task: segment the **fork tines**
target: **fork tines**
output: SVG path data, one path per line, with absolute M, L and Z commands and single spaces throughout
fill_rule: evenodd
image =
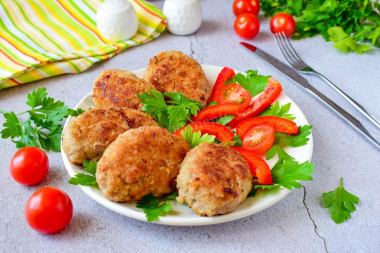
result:
M 296 69 L 301 69 L 306 66 L 306 65 L 296 52 L 292 45 L 291 44 L 288 38 L 283 31 L 280 33 L 274 33 L 275 38 L 277 43 L 285 58 L 291 66 L 295 68 Z

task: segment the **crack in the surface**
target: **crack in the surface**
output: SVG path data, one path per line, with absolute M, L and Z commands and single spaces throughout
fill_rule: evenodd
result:
M 312 221 L 314 227 L 314 231 L 317 236 L 322 239 L 324 244 L 324 248 L 327 253 L 329 253 L 328 249 L 327 248 L 326 239 L 318 233 L 317 228 L 317 226 L 314 220 L 311 216 L 310 211 L 306 204 L 306 197 L 307 191 L 306 193 L 306 189 L 302 184 L 302 187 L 304 190 L 303 203 L 305 207 L 310 220 Z
M 197 32 L 195 32 L 194 37 L 196 42 L 203 48 L 204 48 L 204 47 L 201 41 L 198 39 Z M 202 65 L 203 62 L 203 58 L 201 53 L 199 56 L 199 59 L 200 57 L 199 61 Z
M 190 46 L 190 55 L 193 59 L 194 57 L 194 55 L 195 53 L 193 49 L 193 42 L 191 36 L 189 36 Z

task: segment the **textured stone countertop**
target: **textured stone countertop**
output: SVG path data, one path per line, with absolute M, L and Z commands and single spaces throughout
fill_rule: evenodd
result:
M 302 189 L 295 189 L 281 201 L 267 209 L 251 216 L 223 224 L 195 227 L 164 226 L 136 220 L 118 214 L 95 202 L 82 192 L 79 187 L 67 184 L 69 176 L 64 166 L 60 153 L 49 152 L 50 170 L 45 180 L 39 185 L 27 187 L 15 183 L 10 176 L 8 169 L 10 159 L 17 149 L 10 140 L 1 140 L 0 177 L 0 252 L 380 252 L 380 187 L 380 151 L 371 145 L 333 113 L 280 73 L 248 52 L 238 44 L 241 40 L 233 31 L 232 0 L 226 1 L 209 0 L 201 2 L 203 10 L 203 24 L 195 34 L 188 36 L 175 36 L 165 32 L 157 39 L 147 44 L 129 49 L 111 59 L 98 64 L 81 74 L 63 75 L 0 91 L 0 109 L 19 112 L 25 108 L 26 95 L 34 89 L 46 86 L 49 95 L 73 107 L 87 94 L 91 91 L 94 80 L 103 69 L 115 68 L 133 70 L 143 68 L 147 65 L 149 58 L 160 52 L 173 49 L 182 51 L 204 64 L 232 67 L 239 70 L 258 69 L 261 74 L 271 75 L 283 85 L 286 94 L 297 103 L 313 126 L 314 148 L 312 160 L 315 164 L 314 180 L 302 183 Z M 294 41 L 294 46 L 304 60 L 327 77 L 374 115 L 380 119 L 380 49 L 361 55 L 340 53 L 320 36 L 299 41 Z M 51 235 L 38 234 L 28 226 L 24 217 L 24 207 L 30 194 L 44 186 L 55 186 L 67 192 L 73 201 L 74 215 L 69 225 L 58 233 Z M 360 203 L 350 219 L 338 226 L 331 220 L 328 210 L 321 206 L 321 194 L 335 189 L 339 184 L 340 177 L 344 177 L 345 188 L 360 197 Z M 284 62 L 283 57 L 269 29 L 269 19 L 260 14 L 261 28 L 260 34 L 251 42 Z M 320 79 L 306 76 L 310 83 L 348 111 L 378 135 L 373 126 Z M 153 1 L 161 7 L 164 1 Z M 4 118 L 0 116 L 0 124 L 4 124 Z

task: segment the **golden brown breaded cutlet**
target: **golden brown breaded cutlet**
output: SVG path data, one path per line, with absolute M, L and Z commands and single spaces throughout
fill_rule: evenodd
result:
M 141 94 L 148 91 L 148 89 L 155 90 L 155 87 L 151 84 L 142 79 L 139 78 L 131 72 L 127 70 L 110 69 L 108 70 L 104 70 L 98 77 L 95 82 L 93 89 L 93 99 L 95 106 L 99 108 L 118 107 L 123 107 L 135 109 L 140 109 L 143 105 L 138 97 L 136 97 L 136 94 Z
M 152 194 L 155 196 L 161 196 L 171 192 L 176 187 L 175 179 L 178 174 L 181 162 L 190 148 L 188 143 L 184 140 L 165 129 L 157 126 L 152 126 L 129 130 L 122 134 L 109 146 L 100 160 L 97 167 L 96 179 L 100 189 L 104 196 L 109 199 L 116 202 L 127 202 L 140 199 L 147 194 Z
M 178 195 L 177 199 L 178 203 L 186 203 L 198 214 L 204 216 L 212 216 L 229 213 L 236 209 L 239 204 L 246 198 L 252 187 L 252 177 L 249 165 L 241 155 L 236 151 L 227 146 L 218 144 L 202 143 L 189 151 L 181 165 L 180 173 L 177 178 L 177 183 Z
M 96 108 L 85 112 L 70 121 L 65 129 L 62 136 L 62 143 L 64 152 L 67 154 L 70 161 L 75 164 L 82 164 L 84 160 L 99 160 L 104 151 L 119 135 L 132 128 L 137 128 L 143 126 L 156 126 L 157 124 L 151 116 L 142 112 L 133 109 L 123 108 L 110 108 L 104 109 Z
M 178 51 L 169 51 L 167 52 L 162 52 L 150 59 L 149 64 L 144 73 L 143 78 L 154 85 L 157 90 L 161 92 L 177 92 L 181 93 L 187 97 L 196 101 L 200 101 L 202 106 L 205 106 L 210 95 L 211 88 L 200 64 L 192 58 Z

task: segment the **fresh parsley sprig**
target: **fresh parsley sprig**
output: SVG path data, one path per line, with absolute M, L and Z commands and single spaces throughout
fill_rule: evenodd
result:
M 336 190 L 328 192 L 322 194 L 322 201 L 323 207 L 328 208 L 332 218 L 335 223 L 339 224 L 351 217 L 351 213 L 356 210 L 355 204 L 359 204 L 359 198 L 356 196 L 350 193 L 343 188 L 343 178 L 340 179 L 340 184 Z
M 237 83 L 243 87 L 245 89 L 251 93 L 252 97 L 264 91 L 267 86 L 269 76 L 258 75 L 258 71 L 256 70 L 248 70 L 247 72 L 246 70 L 246 75 L 239 73 L 231 79 L 229 79 L 226 83 L 226 84 L 233 83 Z
M 270 105 L 266 110 L 259 115 L 260 116 L 275 116 L 284 118 L 293 121 L 296 117 L 292 116 L 294 115 L 289 113 L 288 112 L 291 106 L 291 103 L 288 103 L 284 105 L 280 106 L 279 102 L 277 101 L 276 100 L 275 104 Z
M 214 135 L 204 134 L 202 136 L 201 131 L 193 132 L 193 130 L 191 126 L 189 125 L 183 130 L 181 130 L 181 133 L 185 141 L 186 140 L 189 144 L 191 148 L 193 148 L 203 142 L 212 143 L 216 143 L 215 138 L 216 138 Z
M 155 197 L 151 195 L 147 195 L 143 197 L 140 201 L 137 202 L 136 207 L 142 209 L 146 216 L 148 222 L 152 222 L 153 221 L 158 220 L 158 217 L 162 216 L 169 212 L 171 209 L 171 202 L 176 199 L 178 195 L 176 190 L 170 194 L 162 198 Z
M 37 147 L 48 150 L 60 151 L 60 148 L 62 129 L 61 121 L 70 115 L 72 116 L 76 116 L 84 112 L 82 109 L 74 110 L 70 109 L 61 101 L 56 101 L 52 98 L 47 96 L 46 88 L 40 88 L 27 95 L 27 104 L 31 108 L 28 110 L 17 114 L 13 112 L 7 112 L 0 110 L 6 120 L 7 121 L 3 124 L 4 128 L 1 132 L 1 137 L 4 139 L 11 138 L 18 148 L 29 146 Z
M 144 104 L 142 110 L 149 114 L 153 116 L 161 127 L 167 128 L 170 132 L 174 132 L 185 125 L 190 119 L 192 115 L 196 116 L 201 107 L 200 102 L 192 100 L 179 93 L 171 92 L 167 92 L 163 93 L 156 91 L 152 90 L 148 90 L 149 93 L 144 92 L 142 95 L 135 95 L 140 98 L 140 102 Z M 171 100 L 165 100 L 165 96 Z
M 275 138 L 274 143 L 270 150 L 269 150 L 265 153 L 267 154 L 266 159 L 268 160 L 272 158 L 277 154 L 279 159 L 294 159 L 289 155 L 287 154 L 283 148 L 283 147 L 287 146 L 294 147 L 299 147 L 307 144 L 309 140 L 308 136 L 311 134 L 311 130 L 312 126 L 310 125 L 299 126 L 299 133 L 296 135 L 292 135 L 281 133 L 275 133 Z
M 97 162 L 95 161 L 87 161 L 87 160 L 83 162 L 83 166 L 86 172 L 87 172 L 92 175 L 90 175 L 82 173 L 79 173 L 77 174 L 68 181 L 69 184 L 77 185 L 90 186 L 94 186 L 98 187 L 96 180 L 96 176 L 95 178 L 97 167 Z
M 264 185 L 258 184 L 254 185 L 254 189 L 271 189 L 278 188 L 281 186 L 286 188 L 290 190 L 293 188 L 301 188 L 301 184 L 297 181 L 303 180 L 304 181 L 308 181 L 314 179 L 310 176 L 314 171 L 314 164 L 307 161 L 301 164 L 296 161 L 289 159 L 279 159 L 272 169 L 271 172 L 274 185 Z

